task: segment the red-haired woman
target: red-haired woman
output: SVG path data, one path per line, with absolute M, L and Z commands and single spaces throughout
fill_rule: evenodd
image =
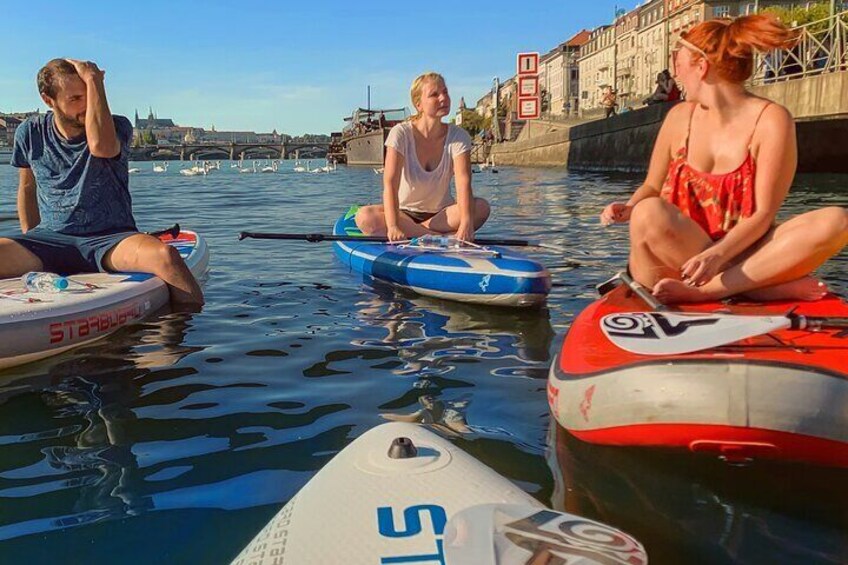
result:
M 602 224 L 630 221 L 630 269 L 635 279 L 652 289 L 655 296 L 665 303 L 709 301 L 742 294 L 757 300 L 815 300 L 826 294 L 827 288 L 809 274 L 848 244 L 848 210 L 836 206 L 804 213 L 776 226 L 775 217 L 788 192 L 796 170 L 797 152 L 794 120 L 785 107 L 747 92 L 743 83 L 752 75 L 754 51 L 767 51 L 793 44 L 794 34 L 770 16 L 756 15 L 730 20 L 714 20 L 701 23 L 682 35 L 674 51 L 675 75 L 686 94 L 687 102 L 677 105 L 668 114 L 656 140 L 646 180 L 627 203 L 611 203 L 601 214 Z

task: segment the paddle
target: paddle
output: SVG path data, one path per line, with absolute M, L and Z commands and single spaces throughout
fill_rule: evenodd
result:
M 312 233 L 274 233 L 240 232 L 238 237 L 240 241 L 246 239 L 297 240 L 312 242 L 335 241 L 367 242 L 372 243 L 390 243 L 386 236 L 365 236 Z M 473 244 L 478 245 L 484 245 L 530 247 L 540 247 L 563 251 L 560 247 L 532 240 L 510 239 L 491 239 L 475 238 Z
M 745 339 L 784 329 L 817 331 L 828 328 L 848 328 L 848 318 L 828 317 L 810 317 L 789 312 L 778 316 L 758 316 L 726 314 L 669 312 L 667 307 L 658 303 L 648 291 L 625 273 L 621 273 L 619 278 L 656 311 L 652 312 L 633 312 L 610 314 L 602 318 L 600 322 L 602 331 L 611 342 L 623 350 L 642 355 L 675 355 L 695 352 L 726 345 Z
M 171 227 L 163 230 L 148 232 L 146 233 L 151 236 L 158 237 L 164 235 L 170 235 L 171 239 L 176 239 L 179 235 L 181 230 L 179 224 L 177 223 Z

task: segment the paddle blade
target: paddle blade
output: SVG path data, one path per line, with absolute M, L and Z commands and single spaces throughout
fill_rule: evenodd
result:
M 623 350 L 642 355 L 674 355 L 695 352 L 729 344 L 748 338 L 791 327 L 791 320 L 785 316 L 747 316 L 724 314 L 695 314 L 659 312 L 634 312 L 611 314 L 603 317 L 600 322 L 603 333 L 615 345 Z
M 469 507 L 457 513 L 447 522 L 444 539 L 444 562 L 450 565 L 493 563 L 504 565 L 536 563 L 624 564 L 639 565 L 647 564 L 648 558 L 643 546 L 628 534 L 607 525 L 577 516 L 528 505 L 502 504 L 484 504 Z

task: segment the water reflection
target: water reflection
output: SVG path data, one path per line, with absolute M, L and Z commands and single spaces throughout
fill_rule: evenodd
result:
M 548 459 L 556 484 L 552 501 L 554 508 L 603 521 L 628 531 L 645 545 L 652 563 L 690 563 L 694 554 L 700 563 L 844 563 L 848 553 L 848 540 L 845 528 L 848 518 L 848 492 L 845 488 L 844 471 L 795 465 L 766 464 L 749 467 L 734 467 L 713 459 L 650 450 L 590 445 L 579 441 L 552 422 Z

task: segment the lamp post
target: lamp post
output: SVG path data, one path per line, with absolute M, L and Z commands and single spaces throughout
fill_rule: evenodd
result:
M 493 99 L 492 128 L 494 136 L 494 142 L 498 144 L 501 140 L 500 134 L 499 119 L 498 112 L 499 114 L 499 80 L 496 75 L 493 79 L 492 95 Z

